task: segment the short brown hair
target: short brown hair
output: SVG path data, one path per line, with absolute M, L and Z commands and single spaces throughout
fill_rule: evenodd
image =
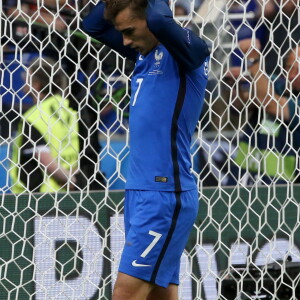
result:
M 134 17 L 144 19 L 146 16 L 146 9 L 148 4 L 148 0 L 105 0 L 105 19 L 109 20 L 113 22 L 118 14 L 122 11 L 128 7 L 131 9 Z

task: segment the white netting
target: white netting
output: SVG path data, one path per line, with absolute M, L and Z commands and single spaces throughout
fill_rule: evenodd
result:
M 0 299 L 109 299 L 116 274 L 124 237 L 122 218 L 123 194 L 116 190 L 123 190 L 129 155 L 128 121 L 130 90 L 130 76 L 134 66 L 105 46 L 85 35 L 80 28 L 81 19 L 89 13 L 95 1 L 77 0 L 5 0 L 0 3 L 1 20 L 0 77 L 1 112 L 0 117 L 0 185 L 2 192 L 1 217 Z M 210 70 L 204 108 L 192 142 L 193 171 L 201 194 L 200 214 L 182 259 L 180 299 L 296 299 L 300 297 L 299 268 L 300 261 L 299 226 L 299 163 L 300 131 L 299 127 L 300 55 L 299 1 L 260 0 L 212 1 L 184 0 L 171 0 L 170 5 L 178 22 L 194 31 L 207 41 L 211 52 Z M 36 106 L 35 99 L 43 100 Z

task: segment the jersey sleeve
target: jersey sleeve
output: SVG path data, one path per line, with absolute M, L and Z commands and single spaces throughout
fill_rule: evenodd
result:
M 92 10 L 89 15 L 85 17 L 81 25 L 82 30 L 92 37 L 106 45 L 116 51 L 123 56 L 135 62 L 137 57 L 137 52 L 130 48 L 123 45 L 123 41 L 122 34 L 115 29 L 112 23 L 104 19 L 105 2 L 100 1 Z
M 165 0 L 149 0 L 147 11 L 147 23 L 150 30 L 155 36 L 166 48 L 178 63 L 180 65 L 187 71 L 194 70 L 203 64 L 207 56 L 209 56 L 209 51 L 207 45 L 204 40 L 197 36 L 195 33 L 188 29 L 183 28 L 178 24 L 177 24 L 173 18 L 173 14 Z

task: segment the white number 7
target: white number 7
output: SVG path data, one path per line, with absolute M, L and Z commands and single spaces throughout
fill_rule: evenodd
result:
M 132 106 L 134 106 L 137 100 L 138 95 L 141 87 L 142 81 L 143 83 L 143 78 L 139 78 L 135 81 L 138 83 L 138 87 L 134 96 L 134 100 L 133 101 Z
M 150 230 L 149 233 L 151 235 L 155 237 L 148 247 L 147 247 L 141 255 L 141 257 L 145 258 L 146 256 L 152 249 L 161 237 L 163 235 L 161 234 Z

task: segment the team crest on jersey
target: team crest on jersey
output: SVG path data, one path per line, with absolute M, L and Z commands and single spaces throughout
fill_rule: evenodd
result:
M 160 61 L 162 60 L 163 56 L 163 52 L 161 51 L 160 53 L 157 49 L 155 52 L 155 56 L 156 64 L 155 62 L 156 67 L 158 65 L 160 65 Z
M 148 72 L 148 75 L 159 75 L 163 74 L 163 72 L 160 68 L 161 64 L 161 61 L 164 55 L 163 51 L 156 50 L 154 56 L 156 62 L 154 64 L 154 68 L 153 70 Z

